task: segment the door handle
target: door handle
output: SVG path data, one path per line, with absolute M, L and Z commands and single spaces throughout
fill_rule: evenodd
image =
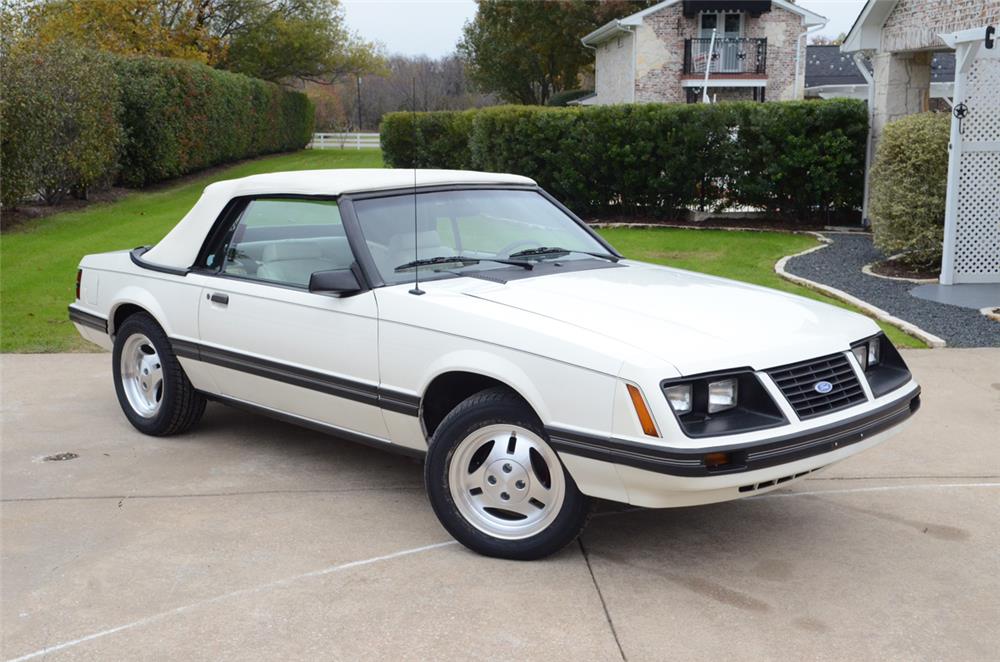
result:
M 217 303 L 221 305 L 228 305 L 229 299 L 228 295 L 219 293 L 213 293 L 208 297 L 213 303 Z

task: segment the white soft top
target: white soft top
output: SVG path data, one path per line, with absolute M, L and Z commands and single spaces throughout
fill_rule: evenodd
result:
M 268 173 L 213 183 L 206 187 L 197 203 L 163 239 L 143 255 L 142 259 L 156 265 L 173 268 L 184 269 L 192 265 L 207 234 L 227 203 L 235 197 L 258 195 L 337 195 L 349 193 L 395 189 L 417 186 L 421 187 L 456 184 L 500 184 L 535 185 L 534 180 L 519 175 L 453 170 L 371 169 L 330 169 Z

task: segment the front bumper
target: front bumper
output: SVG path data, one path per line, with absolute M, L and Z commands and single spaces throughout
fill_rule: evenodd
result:
M 588 436 L 556 428 L 547 428 L 551 446 L 562 455 L 573 455 L 673 476 L 704 477 L 750 472 L 831 452 L 863 441 L 902 423 L 915 413 L 920 405 L 920 388 L 916 387 L 902 396 L 860 415 L 815 428 L 746 444 L 717 446 L 696 448 L 657 447 L 624 440 Z M 717 468 L 706 467 L 703 457 L 712 453 L 728 453 L 732 459 L 727 465 Z

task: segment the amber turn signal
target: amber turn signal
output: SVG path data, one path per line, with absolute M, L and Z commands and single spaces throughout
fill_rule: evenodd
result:
M 659 437 L 655 424 L 642 395 L 638 388 L 631 384 L 627 384 L 627 388 L 635 410 L 637 414 L 644 433 L 649 436 Z
M 713 452 L 705 455 L 703 459 L 705 466 L 709 468 L 717 467 L 726 465 L 730 463 L 730 456 L 728 453 L 720 452 Z

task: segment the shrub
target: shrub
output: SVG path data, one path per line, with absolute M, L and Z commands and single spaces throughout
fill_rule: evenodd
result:
M 150 57 L 116 58 L 115 65 L 122 103 L 121 119 L 127 133 L 121 158 L 121 180 L 128 185 L 141 186 L 214 165 L 257 155 L 302 148 L 309 142 L 313 128 L 313 106 L 304 94 L 284 90 L 275 84 L 191 62 Z
M 868 129 L 866 108 L 863 103 L 847 100 L 833 100 L 824 102 L 808 101 L 763 104 L 748 102 L 730 105 L 736 116 L 733 124 L 739 131 L 731 157 L 733 161 L 731 192 L 731 204 L 763 208 L 773 213 L 802 217 L 826 212 L 856 209 L 862 205 L 866 142 Z
M 905 117 L 887 125 L 878 144 L 871 177 L 870 210 L 876 246 L 888 255 L 903 254 L 910 265 L 932 267 L 940 263 L 942 247 L 946 196 L 950 115 L 946 113 L 924 113 Z
M 118 111 L 118 92 L 109 58 L 93 52 L 55 44 L 34 50 L 18 49 L 3 55 L 0 81 L 0 116 L 2 120 L 2 155 L 3 167 L 2 204 L 12 207 L 31 196 L 40 195 L 46 202 L 55 203 L 71 193 L 83 197 L 91 186 L 111 183 L 114 175 L 122 132 L 116 118 Z
M 468 169 L 473 167 L 469 150 L 469 139 L 472 119 L 476 111 L 442 111 L 431 113 L 420 113 L 416 115 L 419 119 L 414 126 L 414 114 L 405 112 L 391 113 L 392 118 L 384 119 L 380 129 L 382 147 L 386 164 L 391 167 L 410 168 L 437 168 Z
M 693 207 L 715 211 L 731 204 L 764 208 L 774 213 L 802 218 L 834 211 L 857 210 L 862 200 L 867 116 L 863 102 L 836 100 L 823 102 L 731 103 L 711 105 L 653 104 L 558 108 L 531 106 L 506 106 L 456 113 L 395 113 L 382 120 L 383 155 L 387 163 L 399 167 L 469 168 L 526 174 L 582 214 L 667 213 Z

